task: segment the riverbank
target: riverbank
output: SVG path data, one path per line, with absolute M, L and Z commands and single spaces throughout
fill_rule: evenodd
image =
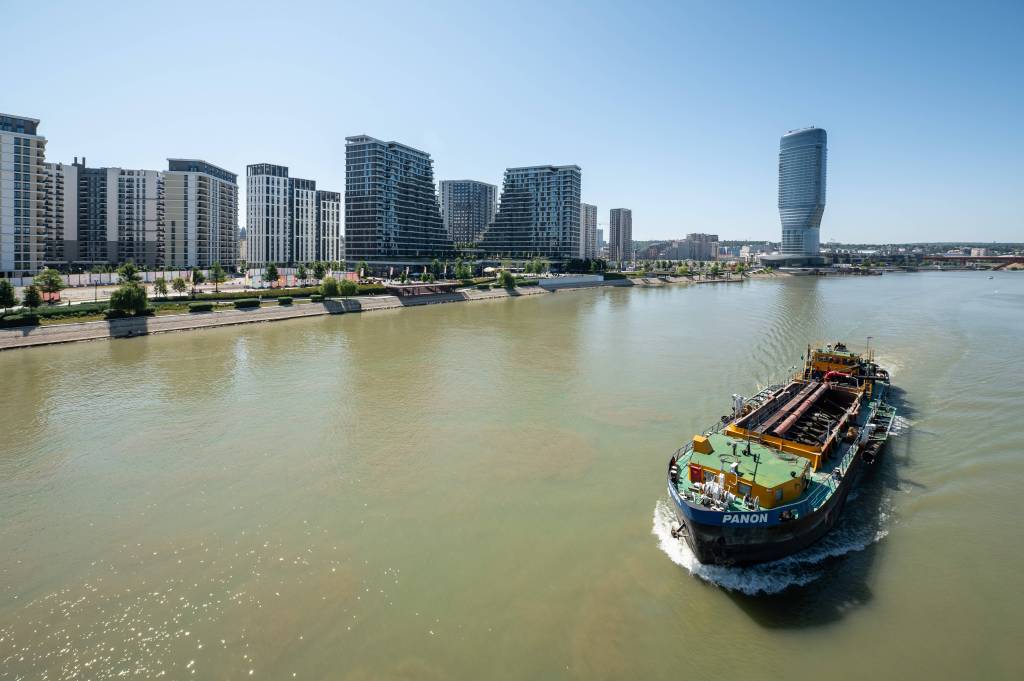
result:
M 321 303 L 308 303 L 286 306 L 272 306 L 249 309 L 229 309 L 199 313 L 185 313 L 123 319 L 74 322 L 0 329 L 0 351 L 47 345 L 118 338 L 128 338 L 146 335 L 329 315 L 414 307 L 426 305 L 512 298 L 602 287 L 644 287 L 689 284 L 740 283 L 743 278 L 694 280 L 684 277 L 647 277 L 598 281 L 572 282 L 564 286 L 534 286 L 511 289 L 465 289 L 456 292 L 407 297 L 380 295 L 330 299 Z
M 59 324 L 13 328 L 0 330 L 0 350 L 5 350 L 45 345 L 116 338 L 125 338 L 162 333 L 319 316 L 423 306 L 424 305 L 499 299 L 548 294 L 549 292 L 538 287 L 524 287 L 511 290 L 500 289 L 482 290 L 471 289 L 457 292 L 404 298 L 390 295 L 330 299 L 323 302 L 286 306 L 273 306 L 249 309 L 217 311 Z

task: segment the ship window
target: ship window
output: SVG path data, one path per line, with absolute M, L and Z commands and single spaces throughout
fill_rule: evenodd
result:
M 782 501 L 783 497 L 783 488 L 779 488 L 775 490 L 774 496 L 776 501 Z
M 716 476 L 715 472 L 706 470 L 704 472 L 704 481 L 707 482 L 715 481 Z
M 752 489 L 751 485 L 745 483 L 739 482 L 737 488 L 738 486 L 738 491 L 740 495 L 745 497 L 746 495 L 750 494 Z

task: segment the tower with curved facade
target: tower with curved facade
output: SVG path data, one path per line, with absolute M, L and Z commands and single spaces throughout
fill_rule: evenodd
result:
M 827 135 L 824 129 L 811 127 L 787 132 L 780 140 L 778 190 L 778 203 L 782 228 L 781 259 L 797 261 L 806 260 L 808 264 L 819 259 L 820 247 L 819 231 L 826 198 Z

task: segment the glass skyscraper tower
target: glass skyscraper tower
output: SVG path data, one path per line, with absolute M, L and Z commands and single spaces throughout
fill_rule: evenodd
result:
M 780 251 L 783 256 L 804 257 L 817 257 L 820 251 L 819 242 L 819 228 L 825 205 L 826 191 L 827 138 L 825 129 L 812 127 L 788 132 L 781 137 L 779 159 L 778 200 L 782 229 L 782 242 Z

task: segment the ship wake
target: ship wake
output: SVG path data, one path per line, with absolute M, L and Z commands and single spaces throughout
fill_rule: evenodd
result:
M 700 579 L 728 590 L 751 595 L 778 593 L 790 588 L 807 585 L 824 575 L 828 560 L 863 550 L 887 536 L 886 523 L 887 515 L 879 508 L 872 523 L 855 509 L 848 506 L 843 518 L 831 532 L 812 546 L 801 552 L 777 561 L 749 567 L 732 567 L 700 564 L 684 540 L 672 538 L 671 529 L 676 517 L 667 500 L 659 500 L 654 508 L 652 534 L 657 537 L 659 547 L 672 561 Z

